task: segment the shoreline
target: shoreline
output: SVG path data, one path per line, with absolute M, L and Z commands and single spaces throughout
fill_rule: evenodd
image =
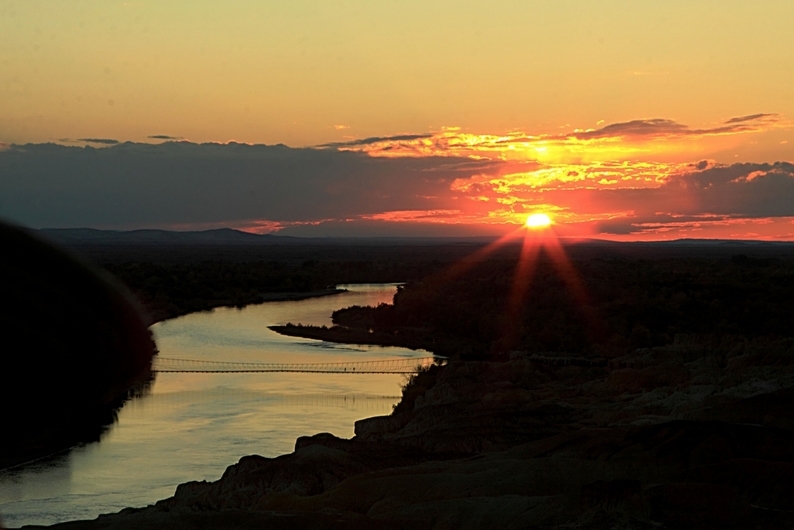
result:
M 410 337 L 405 334 L 390 334 L 335 325 L 331 327 L 296 324 L 267 326 L 271 330 L 283 335 L 324 341 L 342 344 L 370 345 L 387 347 L 388 346 L 402 347 L 414 350 L 422 349 L 429 351 L 424 337 Z
M 339 325 L 328 326 L 317 326 L 287 323 L 289 324 L 269 326 L 271 330 L 283 335 L 342 344 L 351 344 L 390 347 L 400 347 L 415 350 L 424 350 L 435 356 L 447 358 L 458 358 L 459 353 L 471 347 L 471 343 L 464 340 L 438 334 L 426 329 L 409 328 L 396 331 L 392 333 Z
M 341 294 L 348 291 L 344 289 L 333 288 L 313 291 L 260 293 L 257 300 L 238 305 L 225 301 L 218 301 L 218 303 L 204 308 L 182 312 L 173 315 L 157 314 L 157 312 L 145 307 L 141 310 L 149 316 L 149 327 L 157 323 L 182 317 L 193 313 L 210 312 L 218 308 L 229 307 L 235 307 L 239 309 L 252 305 L 257 305 L 268 302 L 297 301 Z

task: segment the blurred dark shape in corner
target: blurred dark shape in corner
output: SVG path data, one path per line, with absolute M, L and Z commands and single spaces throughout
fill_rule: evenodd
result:
M 144 391 L 152 379 L 151 362 L 157 349 L 132 296 L 108 274 L 68 252 L 41 240 L 25 229 L 0 222 L 0 434 L 0 469 L 53 453 L 83 442 L 95 441 L 115 419 L 117 411 L 127 398 Z

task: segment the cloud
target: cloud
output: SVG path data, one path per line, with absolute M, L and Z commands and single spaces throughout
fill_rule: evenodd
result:
M 612 138 L 630 136 L 662 136 L 688 134 L 689 128 L 686 126 L 667 119 L 645 119 L 643 120 L 634 120 L 627 122 L 611 124 L 599 129 L 590 131 L 576 132 L 566 135 L 563 137 L 583 139 Z
M 457 178 L 450 187 L 470 205 L 466 213 L 475 211 L 484 218 L 518 219 L 536 210 L 553 211 L 558 222 L 569 225 L 591 225 L 593 233 L 615 235 L 657 233 L 673 230 L 680 231 L 721 224 L 754 223 L 762 219 L 794 217 L 794 165 L 790 163 L 719 165 L 710 160 L 686 164 L 627 162 L 601 163 L 544 167 L 520 173 L 504 173 L 495 176 L 484 173 Z
M 96 151 L 54 144 L 27 144 L 0 152 L 0 216 L 33 227 L 106 227 L 181 226 L 217 223 L 238 226 L 244 224 L 270 226 L 355 218 L 392 211 L 435 211 L 448 209 L 453 193 L 449 184 L 466 171 L 498 173 L 505 163 L 496 161 L 456 160 L 454 164 L 447 158 L 374 158 L 362 153 L 280 146 L 234 144 L 198 144 L 186 142 L 151 144 L 127 142 Z
M 738 164 L 714 167 L 703 171 L 684 174 L 667 182 L 660 190 L 671 195 L 679 193 L 688 195 L 688 203 L 680 209 L 682 213 L 696 213 L 701 212 L 748 217 L 785 216 L 794 216 L 794 164 L 783 162 L 777 162 L 773 164 Z
M 417 140 L 430 138 L 434 135 L 431 134 L 409 134 L 405 135 L 400 135 L 384 137 L 372 137 L 363 139 L 329 143 L 317 146 L 323 148 L 340 148 L 362 146 L 392 142 L 397 142 Z
M 702 171 L 693 171 L 672 176 L 662 185 L 657 188 L 617 190 L 594 190 L 576 199 L 580 201 L 586 200 L 592 209 L 599 211 L 616 211 L 624 213 L 599 224 L 599 231 L 610 234 L 623 234 L 730 224 L 767 222 L 771 219 L 794 217 L 794 165 L 786 162 L 777 162 L 773 164 L 741 164 L 711 167 Z M 563 197 L 556 197 L 559 203 L 563 203 Z M 573 206 L 569 198 L 568 203 Z
M 374 156 L 400 157 L 436 156 L 525 160 L 572 162 L 579 160 L 612 160 L 629 156 L 647 158 L 664 149 L 679 156 L 689 152 L 695 155 L 702 146 L 694 140 L 709 138 L 716 151 L 722 150 L 737 135 L 760 132 L 784 126 L 779 115 L 760 113 L 731 119 L 714 127 L 696 128 L 665 118 L 641 119 L 609 124 L 597 129 L 577 130 L 565 133 L 531 135 L 521 131 L 513 131 L 503 135 L 473 134 L 449 127 L 433 133 L 370 138 L 325 144 L 317 147 L 364 152 Z M 662 147 L 660 140 L 670 142 Z
M 81 138 L 76 140 L 79 142 L 92 143 L 98 144 L 111 145 L 119 144 L 120 142 L 114 139 L 96 138 Z
M 165 135 L 151 135 L 147 137 L 148 139 L 169 140 L 181 140 L 184 138 L 180 137 Z
M 296 235 L 345 234 L 456 234 L 493 232 L 521 222 L 530 213 L 544 211 L 552 214 L 559 225 L 590 230 L 590 235 L 622 236 L 687 233 L 711 226 L 726 230 L 754 230 L 767 221 L 794 218 L 794 164 L 786 162 L 723 165 L 710 160 L 682 163 L 631 160 L 566 164 L 544 164 L 532 161 L 460 156 L 417 156 L 388 158 L 357 151 L 260 145 L 172 142 L 151 144 L 126 142 L 95 150 L 52 144 L 13 145 L 0 152 L 0 216 L 33 227 L 85 227 L 112 228 L 233 226 L 259 231 L 278 230 Z M 762 225 L 765 231 L 777 226 L 776 221 Z
M 459 224 L 463 221 L 460 210 L 406 210 L 404 211 L 389 211 L 376 214 L 361 216 L 362 219 L 387 221 L 408 222 L 418 222 L 429 221 L 453 224 Z
M 732 134 L 759 131 L 773 119 L 776 114 L 755 114 L 727 120 L 722 126 L 710 128 L 695 129 L 668 119 L 644 119 L 612 124 L 606 126 L 600 129 L 572 133 L 564 136 L 571 138 L 584 139 L 655 137 L 666 137 L 707 136 Z
M 775 118 L 779 115 L 768 113 L 759 113 L 745 116 L 732 118 L 723 122 L 727 124 L 740 123 L 750 121 L 755 121 L 764 118 Z

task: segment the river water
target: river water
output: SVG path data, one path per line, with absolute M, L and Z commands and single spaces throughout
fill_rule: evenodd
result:
M 244 455 L 255 454 L 270 457 L 292 452 L 296 437 L 324 432 L 351 438 L 354 421 L 365 417 L 388 414 L 398 399 L 405 376 L 388 374 L 236 373 L 159 373 L 148 395 L 131 401 L 122 408 L 117 421 L 99 441 L 24 466 L 0 472 L 0 514 L 5 525 L 12 528 L 27 524 L 48 524 L 79 519 L 88 519 L 129 506 L 142 507 L 173 495 L 177 484 L 193 480 L 217 480 L 226 468 Z M 335 362 L 427 356 L 427 352 L 399 348 L 336 344 L 279 335 L 266 326 L 291 322 L 329 326 L 331 311 L 352 305 L 375 305 L 392 300 L 396 284 L 341 286 L 347 293 L 299 301 L 270 302 L 241 309 L 224 308 L 193 314 L 157 324 L 152 327 L 161 356 L 205 360 L 260 362 Z

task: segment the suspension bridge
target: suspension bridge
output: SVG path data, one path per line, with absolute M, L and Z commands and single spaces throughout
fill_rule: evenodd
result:
M 217 361 L 161 357 L 157 356 L 153 362 L 152 371 L 162 373 L 274 373 L 283 372 L 353 374 L 414 374 L 420 368 L 429 366 L 435 362 L 443 362 L 438 358 L 430 357 L 341 362 L 287 363 L 274 363 Z

